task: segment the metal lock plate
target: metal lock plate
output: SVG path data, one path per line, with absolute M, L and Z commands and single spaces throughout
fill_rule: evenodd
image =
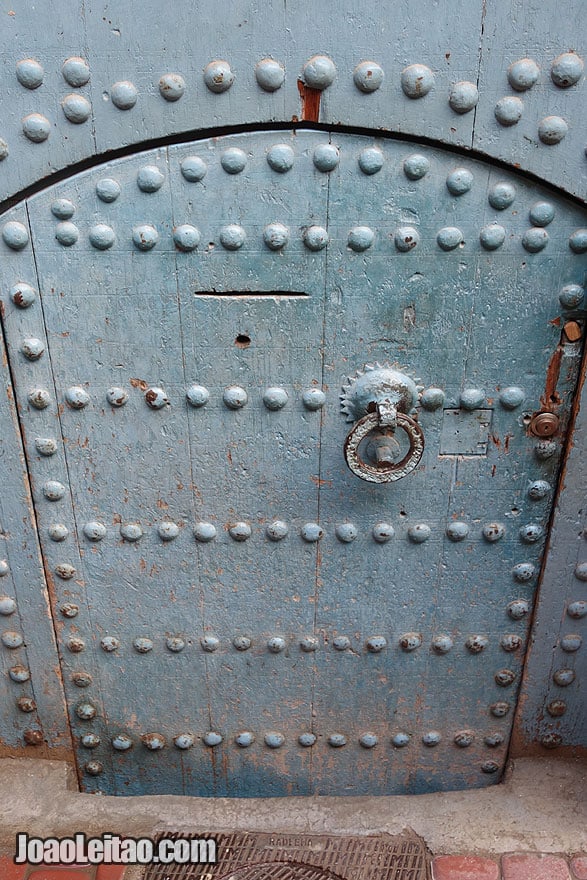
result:
M 468 412 L 461 409 L 446 409 L 443 413 L 443 419 L 440 446 L 440 455 L 487 456 L 492 410 L 477 410 L 473 412 Z

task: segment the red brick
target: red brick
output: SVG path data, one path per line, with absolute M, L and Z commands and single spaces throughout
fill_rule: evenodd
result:
M 545 854 L 515 854 L 503 856 L 502 863 L 503 880 L 572 880 L 566 860 L 562 857 Z
M 23 880 L 28 867 L 27 865 L 15 865 L 12 856 L 0 856 L 0 877 L 4 880 Z
M 436 857 L 433 861 L 432 869 L 434 880 L 499 880 L 499 866 L 494 860 L 480 857 L 451 855 Z
M 94 867 L 82 868 L 69 865 L 48 865 L 43 867 L 35 866 L 26 880 L 92 880 L 95 871 Z
M 581 854 L 574 857 L 571 861 L 571 868 L 577 880 L 587 880 L 587 854 Z
M 96 880 L 122 880 L 126 866 L 114 865 L 100 865 L 97 871 Z

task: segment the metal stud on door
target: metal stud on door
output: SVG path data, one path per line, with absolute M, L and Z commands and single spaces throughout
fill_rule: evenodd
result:
M 562 290 L 582 283 L 581 255 L 568 244 L 584 219 L 578 207 L 513 175 L 432 147 L 367 137 L 298 131 L 251 133 L 171 146 L 113 162 L 65 180 L 16 207 L 3 223 L 2 289 L 19 291 L 6 305 L 6 329 L 45 559 L 54 579 L 54 608 L 80 770 L 86 789 L 118 793 L 177 792 L 212 795 L 358 794 L 421 791 L 484 785 L 498 780 L 504 764 L 532 606 L 581 347 L 583 312 L 566 306 Z M 29 304 L 25 284 L 39 292 Z

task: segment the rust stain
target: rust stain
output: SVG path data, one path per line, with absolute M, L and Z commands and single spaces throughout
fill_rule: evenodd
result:
M 509 449 L 511 440 L 513 439 L 513 435 L 509 433 L 505 435 L 504 442 L 504 450 L 506 454 L 509 453 Z
M 561 403 L 561 399 L 557 392 L 557 386 L 559 379 L 563 354 L 563 348 L 559 345 L 551 357 L 548 366 L 547 370 L 544 394 L 541 396 L 540 401 L 543 409 L 547 411 L 552 411 L 555 406 Z
M 514 758 L 522 756 L 544 755 L 546 749 L 529 735 L 528 726 L 533 723 L 525 720 L 525 706 L 529 699 L 527 688 L 531 680 L 532 656 L 534 648 L 530 643 L 526 657 L 510 742 L 510 757 Z M 587 351 L 583 357 L 577 380 L 576 391 L 574 395 L 567 430 L 558 483 L 557 493 L 553 503 L 554 510 L 561 495 L 565 491 L 569 453 L 575 444 L 574 436 L 577 420 L 581 407 L 581 391 L 587 377 Z M 587 749 L 583 746 L 560 746 L 556 751 L 556 756 L 562 758 L 569 757 L 586 759 Z M 529 630 L 533 632 L 536 614 L 542 597 L 542 581 L 540 577 L 532 618 L 529 623 Z M 549 530 L 542 558 L 547 559 L 549 555 L 552 532 Z
M 300 80 L 298 80 L 298 89 L 301 99 L 302 106 L 301 109 L 301 119 L 305 121 L 315 122 L 319 122 L 321 91 L 307 86 Z
M 333 484 L 333 480 L 327 480 L 321 479 L 316 475 L 311 475 L 311 479 L 314 484 L 318 487 L 323 487 L 332 488 Z
M 113 403 L 118 406 L 122 406 L 125 402 L 125 398 L 124 394 L 121 394 L 121 395 L 113 399 L 112 400 Z
M 561 318 L 562 317 L 558 316 L 556 318 L 549 321 L 549 324 L 556 327 L 560 327 L 561 322 Z
M 132 387 L 138 388 L 143 391 L 146 391 L 149 385 L 143 380 L 136 378 L 132 378 L 129 380 Z

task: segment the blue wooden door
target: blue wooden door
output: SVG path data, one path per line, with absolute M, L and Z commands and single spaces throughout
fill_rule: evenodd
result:
M 555 192 L 488 164 L 408 141 L 297 130 L 243 134 L 166 147 L 97 166 L 33 196 L 4 218 L 1 277 L 7 291 L 6 331 L 83 788 L 117 794 L 178 793 L 234 796 L 421 792 L 491 784 L 504 768 L 533 604 L 581 353 L 582 213 Z M 396 481 L 373 482 L 347 468 L 344 443 L 377 402 L 369 384 L 384 388 L 392 370 L 414 391 L 404 411 L 424 440 L 424 452 L 412 471 Z M 360 460 L 388 476 L 411 447 L 404 417 L 399 427 L 375 426 L 361 447 Z

